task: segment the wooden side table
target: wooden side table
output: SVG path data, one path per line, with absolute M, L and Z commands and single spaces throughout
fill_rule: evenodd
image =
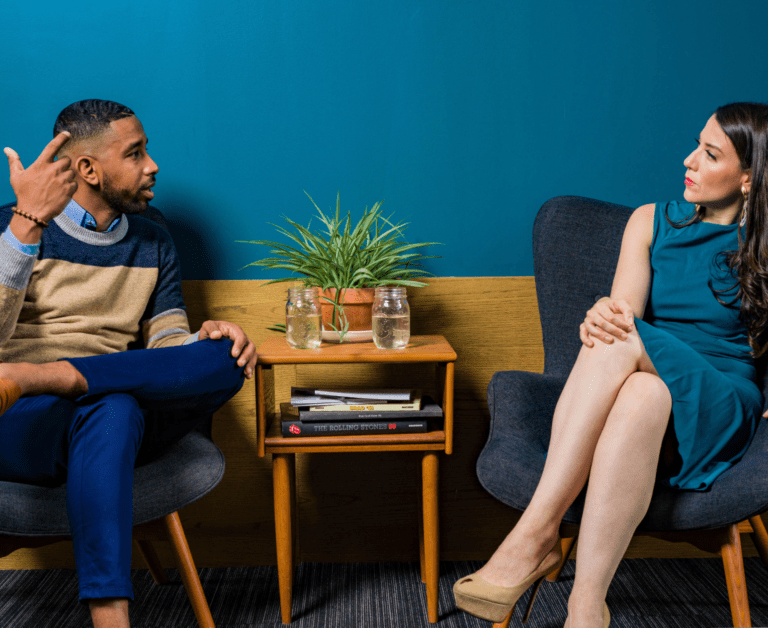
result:
M 453 426 L 454 364 L 458 356 L 443 336 L 412 336 L 408 347 L 400 350 L 380 350 L 373 343 L 325 344 L 315 350 L 299 350 L 291 348 L 283 337 L 272 337 L 259 346 L 256 373 L 258 456 L 272 455 L 275 518 L 279 585 L 282 620 L 286 624 L 291 622 L 293 576 L 297 558 L 294 548 L 296 508 L 295 471 L 295 453 L 398 451 L 422 451 L 422 482 L 421 499 L 422 523 L 419 527 L 421 577 L 427 588 L 428 619 L 432 624 L 438 621 L 439 529 L 438 518 L 438 452 L 452 453 Z M 265 370 L 281 364 L 352 364 L 377 363 L 433 363 L 443 384 L 441 400 L 444 414 L 443 429 L 425 433 L 369 435 L 345 435 L 284 438 L 281 433 L 279 420 L 272 420 L 272 425 L 268 427 L 268 414 L 265 402 Z

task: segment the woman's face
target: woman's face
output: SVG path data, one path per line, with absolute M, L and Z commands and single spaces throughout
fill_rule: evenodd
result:
M 741 168 L 740 160 L 732 143 L 720 126 L 714 115 L 709 118 L 697 141 L 698 146 L 684 161 L 686 172 L 684 197 L 687 201 L 706 207 L 711 210 L 738 209 L 743 203 L 742 186 L 749 190 L 749 173 Z

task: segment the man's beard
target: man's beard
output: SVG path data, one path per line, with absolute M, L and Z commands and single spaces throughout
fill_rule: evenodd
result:
M 137 194 L 131 198 L 127 198 L 124 193 L 115 187 L 109 178 L 105 176 L 102 186 L 102 196 L 106 203 L 114 210 L 118 212 L 130 215 L 138 214 L 144 212 L 148 206 L 148 201 Z

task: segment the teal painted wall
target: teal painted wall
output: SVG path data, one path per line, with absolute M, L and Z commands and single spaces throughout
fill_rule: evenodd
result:
M 150 138 L 150 152 L 160 166 L 154 204 L 169 216 L 187 279 L 265 278 L 255 269 L 238 270 L 267 251 L 234 240 L 274 237 L 270 223 L 284 214 L 305 223 L 313 211 L 302 190 L 307 190 L 324 209 L 331 206 L 339 189 L 342 206 L 358 212 L 380 199 L 396 219 L 410 222 L 409 239 L 444 242 L 429 269 L 441 276 L 532 275 L 530 233 L 536 210 L 547 198 L 562 194 L 583 195 L 630 205 L 682 197 L 683 160 L 714 107 L 735 100 L 766 100 L 765 26 L 768 22 L 768 3 L 701 0 L 695 3 L 648 0 L 638 2 L 550 0 L 422 1 L 286 0 L 279 2 L 177 0 L 158 2 L 135 0 L 129 3 L 98 3 L 84 11 L 79 4 L 55 2 L 4 2 L 0 14 L 3 44 L 0 144 L 14 147 L 28 164 L 49 139 L 56 114 L 71 101 L 92 97 L 117 100 L 136 110 Z M 12 199 L 10 186 L 2 176 L 0 199 Z

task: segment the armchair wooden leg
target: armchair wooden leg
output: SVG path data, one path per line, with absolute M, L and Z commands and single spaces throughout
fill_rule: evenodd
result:
M 165 571 L 150 541 L 144 540 L 135 540 L 136 544 L 142 557 L 148 568 L 156 584 L 163 585 L 169 582 Z
M 745 576 L 741 542 L 737 523 L 727 527 L 721 550 L 734 628 L 752 627 L 750 615 Z
M 756 547 L 764 565 L 768 568 L 768 532 L 767 532 L 762 519 L 760 515 L 757 515 L 748 519 L 753 529 L 753 533 L 750 535 Z
M 182 580 L 200 628 L 216 628 L 199 578 L 177 511 L 163 518 L 170 538 L 171 544 L 179 569 Z
M 577 537 L 561 538 L 561 544 L 563 559 L 561 563 L 556 570 L 546 577 L 546 580 L 550 582 L 556 582 L 558 579 L 573 549 Z

